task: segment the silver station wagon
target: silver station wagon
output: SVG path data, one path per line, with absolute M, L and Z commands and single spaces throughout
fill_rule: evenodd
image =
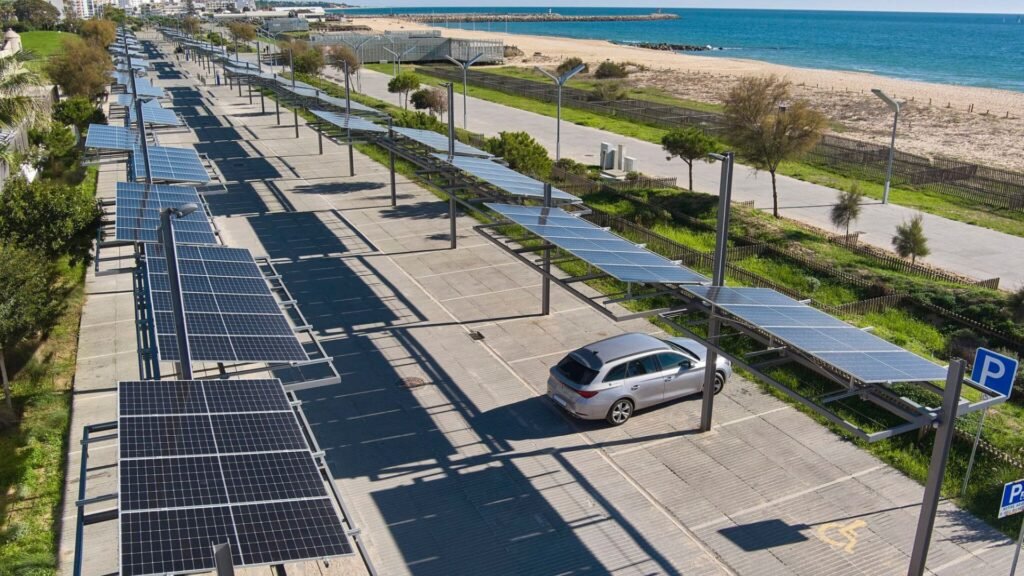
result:
M 591 420 L 606 419 L 611 425 L 620 425 L 626 422 L 635 411 L 702 391 L 705 368 L 706 348 L 692 339 L 682 338 L 659 339 L 644 333 L 627 333 L 592 343 L 571 353 L 550 369 L 547 394 L 556 403 L 575 417 Z M 718 356 L 714 393 L 719 393 L 732 372 L 731 363 L 726 359 Z

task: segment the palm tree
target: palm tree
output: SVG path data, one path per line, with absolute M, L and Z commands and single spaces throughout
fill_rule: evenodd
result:
M 845 228 L 845 233 L 848 238 L 850 225 L 859 218 L 862 206 L 863 194 L 860 190 L 858 183 L 854 182 L 849 191 L 840 191 L 838 195 L 836 204 L 832 208 L 830 215 L 831 223 L 838 228 Z
M 9 127 L 19 124 L 23 120 L 32 116 L 37 110 L 36 101 L 30 93 L 32 88 L 40 84 L 40 78 L 36 73 L 24 66 L 24 62 L 34 59 L 34 55 L 29 51 L 21 51 L 16 54 L 0 57 L 0 126 Z

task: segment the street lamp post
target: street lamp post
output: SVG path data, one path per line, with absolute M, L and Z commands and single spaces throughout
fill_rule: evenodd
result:
M 359 66 L 356 71 L 356 78 L 357 90 L 361 92 L 361 70 L 363 62 L 362 49 L 365 44 L 377 36 L 369 36 L 354 44 L 349 44 L 355 51 L 359 64 Z
M 170 297 L 175 327 L 175 333 L 179 359 L 179 378 L 183 380 L 191 380 L 193 376 L 191 364 L 190 347 L 186 330 L 186 321 L 177 265 L 177 257 L 172 225 L 172 216 L 176 219 L 184 218 L 199 208 L 195 203 L 188 203 L 178 208 L 168 207 L 160 211 L 161 237 L 170 286 Z
M 586 64 L 581 64 L 562 75 L 557 77 L 549 72 L 537 66 L 535 69 L 547 76 L 555 82 L 557 87 L 556 127 L 556 163 L 560 158 L 560 132 L 561 114 L 562 92 L 563 85 L 570 79 L 585 68 Z
M 463 114 L 464 118 L 463 125 L 464 130 L 468 130 L 467 119 L 468 121 L 467 103 L 468 69 L 481 58 L 484 56 L 484 53 L 479 53 L 476 55 L 464 62 L 458 60 L 450 56 L 446 56 L 447 59 L 456 65 L 461 67 L 463 72 Z M 449 106 L 451 106 L 452 102 L 449 102 Z
M 900 112 L 900 107 L 899 103 L 889 97 L 881 89 L 872 89 L 872 93 L 886 103 L 894 112 L 894 117 L 886 176 L 882 203 L 887 205 L 889 196 L 894 161 L 896 136 Z
M 401 65 L 402 59 L 417 47 L 414 45 L 399 53 L 383 46 L 382 48 L 394 57 L 395 61 L 394 64 L 398 67 L 393 67 L 393 75 L 396 76 L 401 73 Z

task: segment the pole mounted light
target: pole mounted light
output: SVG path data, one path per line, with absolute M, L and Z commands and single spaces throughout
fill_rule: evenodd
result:
M 394 77 L 401 73 L 401 63 L 403 58 L 417 48 L 417 45 L 413 45 L 400 53 L 385 47 L 381 48 L 394 57 L 396 67 L 393 67 Z
M 871 92 L 877 97 L 885 102 L 894 112 L 894 118 L 891 139 L 885 183 L 882 203 L 887 205 L 889 196 L 894 161 L 896 136 L 900 112 L 900 104 L 888 96 L 881 89 L 872 89 Z
M 463 62 L 454 58 L 450 55 L 446 55 L 447 59 L 456 65 L 462 68 L 463 74 L 463 126 L 464 130 L 468 130 L 467 96 L 468 70 L 471 66 L 484 56 L 484 53 L 480 53 Z M 450 107 L 453 102 L 449 102 Z
M 556 163 L 560 158 L 560 130 L 561 118 L 562 88 L 567 81 L 586 68 L 586 64 L 581 64 L 558 77 L 538 66 L 534 68 L 554 81 L 557 87 L 556 127 Z

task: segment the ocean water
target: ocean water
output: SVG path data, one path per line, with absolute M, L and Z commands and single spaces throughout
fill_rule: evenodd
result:
M 800 67 L 868 72 L 913 80 L 1024 91 L 1024 19 L 1017 15 L 751 10 L 698 9 L 672 9 L 663 11 L 679 14 L 679 20 L 647 22 L 548 22 L 449 23 L 449 27 L 516 33 L 610 40 L 620 42 L 663 42 L 679 44 L 710 45 L 723 50 L 693 53 L 707 58 L 730 57 L 752 59 Z M 547 12 L 537 8 L 393 8 L 344 11 L 358 14 L 385 13 Z M 560 14 L 645 14 L 654 9 L 576 8 L 552 8 Z

